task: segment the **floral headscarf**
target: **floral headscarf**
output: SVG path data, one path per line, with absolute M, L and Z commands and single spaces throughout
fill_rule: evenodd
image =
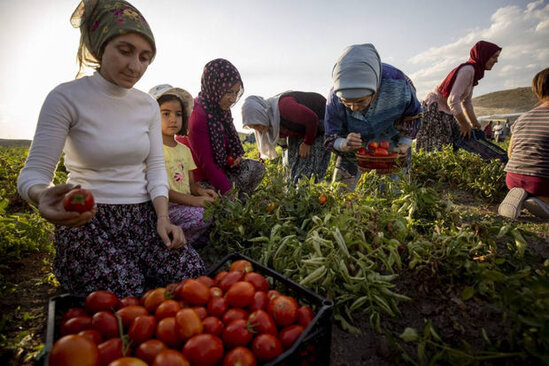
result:
M 80 28 L 81 35 L 80 46 L 78 52 L 78 58 L 81 64 L 81 70 L 83 65 L 95 67 L 100 66 L 100 62 L 106 42 L 117 36 L 136 32 L 148 40 L 153 50 L 153 59 L 156 52 L 155 40 L 151 30 L 146 20 L 134 6 L 123 0 L 82 0 L 71 16 L 71 24 L 75 27 Z
M 198 101 L 205 111 L 207 115 L 208 125 L 208 129 L 215 162 L 219 168 L 224 168 L 226 165 L 227 156 L 230 155 L 235 158 L 242 156 L 244 153 L 240 139 L 233 123 L 233 119 L 230 109 L 226 110 L 222 110 L 219 105 L 220 100 L 226 93 L 231 88 L 238 82 L 242 82 L 240 75 L 235 66 L 225 59 L 216 59 L 207 63 L 204 68 L 201 80 L 201 90 L 198 95 Z M 226 146 L 224 140 L 224 135 L 226 140 Z M 243 84 L 240 90 L 243 91 Z

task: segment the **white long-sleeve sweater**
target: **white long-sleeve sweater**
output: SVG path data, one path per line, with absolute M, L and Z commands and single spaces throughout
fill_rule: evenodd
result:
M 29 201 L 28 190 L 35 184 L 51 184 L 62 150 L 65 154 L 65 165 L 69 173 L 68 183 L 79 184 L 84 188 L 91 190 L 97 203 L 118 204 L 130 204 L 146 202 L 158 196 L 168 196 L 168 183 L 165 169 L 159 108 L 157 102 L 147 94 L 136 89 L 125 89 L 109 82 L 96 72 L 93 76 L 82 78 L 59 85 L 49 93 L 42 107 L 35 134 L 26 163 L 18 178 L 18 191 L 23 198 Z

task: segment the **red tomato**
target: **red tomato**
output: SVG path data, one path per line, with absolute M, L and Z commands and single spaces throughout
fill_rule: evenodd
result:
M 210 287 L 210 298 L 215 297 L 219 297 L 223 295 L 223 291 L 218 287 L 216 286 L 212 286 L 214 287 Z
M 250 261 L 242 259 L 234 261 L 230 266 L 229 271 L 229 272 L 234 271 L 238 271 L 244 273 L 252 272 L 253 270 L 253 266 Z
M 225 347 L 232 348 L 238 346 L 245 346 L 251 341 L 253 337 L 253 333 L 248 329 L 248 324 L 246 320 L 242 319 L 238 319 L 233 321 L 228 325 L 224 328 L 222 335 L 223 342 Z
M 147 363 L 142 360 L 138 358 L 132 357 L 124 357 L 116 360 L 110 363 L 108 366 L 148 366 Z
M 208 287 L 209 288 L 210 288 L 215 285 L 213 284 L 215 283 L 213 279 L 211 277 L 205 276 L 201 276 L 196 279 L 196 280 L 202 283 Z
M 298 317 L 297 322 L 305 328 L 306 328 L 309 324 L 314 318 L 314 313 L 310 307 L 304 305 L 300 307 L 299 307 L 297 311 L 297 315 Z
M 65 336 L 55 342 L 50 352 L 49 359 L 49 365 L 54 366 L 68 366 L 72 365 L 91 366 L 96 366 L 99 359 L 99 355 L 96 344 L 86 337 L 74 334 Z
M 155 333 L 156 338 L 164 343 L 169 347 L 174 348 L 178 348 L 182 343 L 182 341 L 177 334 L 175 328 L 175 317 L 168 317 L 160 320 L 157 325 Z
M 328 199 L 328 196 L 327 198 L 326 194 L 320 194 L 318 197 L 318 201 L 320 205 L 322 205 L 326 204 L 326 203 Z
M 104 339 L 116 338 L 120 336 L 120 332 L 118 320 L 116 316 L 112 312 L 106 311 L 99 311 L 93 315 L 92 320 L 92 328 L 100 332 Z
M 208 314 L 206 308 L 202 306 L 195 306 L 190 309 L 192 309 L 196 312 L 200 319 L 201 320 L 203 320 Z
M 188 359 L 181 353 L 175 350 L 168 349 L 161 352 L 156 356 L 152 365 L 153 366 L 190 366 Z
M 157 339 L 149 339 L 138 346 L 135 352 L 135 356 L 141 359 L 151 366 L 156 356 L 161 352 L 169 348 L 161 341 Z
M 75 211 L 80 213 L 92 210 L 94 206 L 94 198 L 91 192 L 88 190 L 80 188 L 76 188 L 68 192 L 65 196 L 63 202 L 63 206 L 66 211 Z
M 102 336 L 100 332 L 94 329 L 88 329 L 81 331 L 77 334 L 83 336 L 93 341 L 96 345 L 100 344 L 103 340 Z
M 62 322 L 64 322 L 71 318 L 79 316 L 89 316 L 89 315 L 85 309 L 81 308 L 70 308 L 63 314 L 62 318 Z
M 367 155 L 368 153 L 368 151 L 363 147 L 357 149 L 357 154 L 362 155 Z
M 374 152 L 376 148 L 380 147 L 379 146 L 378 142 L 374 141 L 368 144 L 368 149 L 370 152 Z
M 133 296 L 129 296 L 119 300 L 117 307 L 119 309 L 120 309 L 127 306 L 134 305 L 140 305 L 139 299 L 137 297 Z
M 148 311 L 144 307 L 140 305 L 128 305 L 116 311 L 115 315 L 120 317 L 124 328 L 127 329 L 129 328 L 133 321 L 137 316 L 145 315 L 149 315 Z
M 203 326 L 203 332 L 209 334 L 215 335 L 216 336 L 220 336 L 223 330 L 224 325 L 220 319 L 214 316 L 209 316 L 202 320 Z
M 231 271 L 226 274 L 220 281 L 219 286 L 223 292 L 225 292 L 235 283 L 242 280 L 244 276 L 243 272 L 237 271 Z
M 223 343 L 220 338 L 210 334 L 198 334 L 188 340 L 183 349 L 183 353 L 192 365 L 212 366 L 216 365 L 223 359 Z
M 218 272 L 214 278 L 214 282 L 216 286 L 219 286 L 219 284 L 222 279 L 228 272 L 226 271 L 220 271 L 219 274 Z
M 249 282 L 253 285 L 256 291 L 261 291 L 265 292 L 265 293 L 269 291 L 269 285 L 267 281 L 264 276 L 256 272 L 248 272 L 250 273 L 246 273 L 244 277 L 244 281 Z
M 75 334 L 92 327 L 92 317 L 87 315 L 85 316 L 77 316 L 69 319 L 61 324 L 61 328 L 60 331 L 62 336 L 70 334 Z
M 146 299 L 154 290 L 155 289 L 151 289 L 147 291 L 141 296 L 141 298 L 139 300 L 140 304 L 143 305 L 144 305 Z
M 387 156 L 389 155 L 388 150 L 380 147 L 378 148 L 376 148 L 374 152 L 374 156 Z
M 207 305 L 207 312 L 209 315 L 221 318 L 227 310 L 228 309 L 228 305 L 224 297 L 211 297 Z
M 161 303 L 166 300 L 166 288 L 160 287 L 159 287 L 150 292 L 146 297 L 144 301 L 144 306 L 147 310 L 149 313 L 153 314 L 156 310 L 156 309 L 160 304 Z
M 278 326 L 285 326 L 289 325 L 293 323 L 297 320 L 297 313 L 298 305 L 295 299 L 291 297 L 281 295 L 276 297 L 270 301 L 267 308 L 269 313 L 273 318 L 275 322 Z
M 281 330 L 278 338 L 279 338 L 281 344 L 284 350 L 289 349 L 301 335 L 305 328 L 301 325 L 294 324 L 287 327 Z
M 154 335 L 157 324 L 156 316 L 148 315 L 143 315 L 135 318 L 133 322 L 128 331 L 128 335 L 133 345 L 137 345 L 149 339 Z
M 384 140 L 382 140 L 381 142 L 380 140 L 379 147 L 384 149 L 387 150 L 389 149 L 389 145 L 390 146 L 388 141 Z
M 202 322 L 198 314 L 194 310 L 189 308 L 179 310 L 175 317 L 175 330 L 177 335 L 184 341 L 188 340 L 193 336 L 202 332 L 203 328 Z
M 97 348 L 99 354 L 100 366 L 107 366 L 111 362 L 117 359 L 125 356 L 123 350 L 123 341 L 119 338 L 112 338 L 98 345 Z
M 223 361 L 223 366 L 256 366 L 257 362 L 254 355 L 248 348 L 244 347 L 236 347 L 227 353 Z
M 177 312 L 181 309 L 180 303 L 174 300 L 170 299 L 162 302 L 157 308 L 155 312 L 155 317 L 159 320 L 166 317 L 174 317 Z
M 277 290 L 269 290 L 267 293 L 268 300 L 270 301 L 274 299 L 276 297 L 281 295 L 279 291 Z
M 229 306 L 243 308 L 250 304 L 253 298 L 253 294 L 255 293 L 255 289 L 253 285 L 249 282 L 243 281 L 238 281 L 232 285 L 227 291 L 225 295 L 225 298 Z
M 269 301 L 266 293 L 262 291 L 256 291 L 253 296 L 252 300 L 248 306 L 248 309 L 251 311 L 260 310 L 258 309 L 264 310 L 266 309 Z
M 282 347 L 280 341 L 274 336 L 270 334 L 261 334 L 255 338 L 252 344 L 252 350 L 257 359 L 263 361 L 268 361 L 274 359 L 279 356 L 282 352 Z
M 274 335 L 276 336 L 278 332 L 275 323 L 273 319 L 266 311 L 262 310 L 258 310 L 250 314 L 248 318 L 248 324 L 253 332 L 257 334 L 261 334 L 265 333 Z
M 236 159 L 233 156 L 229 155 L 227 157 L 227 165 L 230 167 L 232 167 Z
M 99 290 L 91 293 L 86 297 L 85 302 L 85 308 L 91 315 L 99 311 L 113 311 L 118 304 L 118 300 L 115 294 L 109 291 Z
M 233 321 L 233 320 L 242 319 L 247 319 L 249 315 L 249 314 L 246 310 L 239 308 L 232 308 L 228 310 L 227 310 L 223 316 L 222 320 L 225 325 L 227 325 Z
M 179 294 L 181 298 L 185 301 L 190 304 L 197 305 L 204 305 L 208 302 L 210 295 L 209 288 L 201 282 L 193 279 L 187 279 L 183 285 Z

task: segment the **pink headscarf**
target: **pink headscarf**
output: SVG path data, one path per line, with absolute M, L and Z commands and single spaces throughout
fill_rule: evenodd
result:
M 456 78 L 459 69 L 466 65 L 471 65 L 474 67 L 475 71 L 473 86 L 477 85 L 479 80 L 483 78 L 485 69 L 486 62 L 497 52 L 501 50 L 502 48 L 493 43 L 482 41 L 478 41 L 473 47 L 470 52 L 470 57 L 468 61 L 459 65 L 451 71 L 437 89 L 446 99 L 450 94 L 451 90 Z

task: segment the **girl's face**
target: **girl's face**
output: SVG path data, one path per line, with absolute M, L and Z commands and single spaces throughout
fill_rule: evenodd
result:
M 124 88 L 132 88 L 137 81 L 139 81 L 147 69 L 154 55 L 153 50 L 149 42 L 141 36 L 135 33 L 130 33 L 113 38 L 107 43 L 101 61 L 100 74 L 108 81 Z
M 496 63 L 498 62 L 498 58 L 501 52 L 501 50 L 499 50 L 486 62 L 485 66 L 485 70 L 491 70 Z
M 231 106 L 235 104 L 241 95 L 241 90 L 242 82 L 238 81 L 226 92 L 220 100 L 219 105 L 222 110 L 228 110 L 232 107 Z
M 171 100 L 163 103 L 160 107 L 162 123 L 162 134 L 165 136 L 170 136 L 172 137 L 180 131 L 182 127 L 183 113 L 180 101 L 175 100 Z

